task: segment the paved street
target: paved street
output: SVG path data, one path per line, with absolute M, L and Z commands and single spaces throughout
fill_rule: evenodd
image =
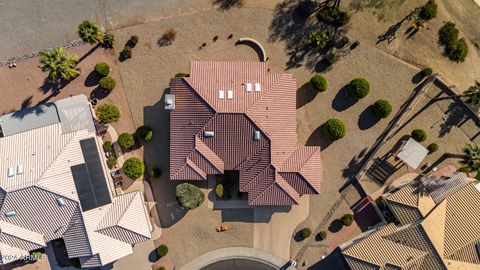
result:
M 76 28 L 82 20 L 94 20 L 109 29 L 138 24 L 147 21 L 154 21 L 166 16 L 173 16 L 177 13 L 188 12 L 194 9 L 205 8 L 214 8 L 208 0 L 139 0 L 135 1 L 121 0 L 38 0 L 34 1 L 24 0 L 13 1 L 5 0 L 0 0 L 0 9 L 3 13 L 0 17 L 0 36 L 2 40 L 0 44 L 0 60 L 5 60 L 15 56 L 27 54 L 33 51 L 58 45 L 78 38 Z

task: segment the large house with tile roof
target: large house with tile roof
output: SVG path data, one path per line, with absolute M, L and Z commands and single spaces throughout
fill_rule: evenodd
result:
M 101 139 L 97 137 L 90 105 L 86 97 L 81 95 L 0 116 L 1 135 L 0 140 L 0 264 L 6 264 L 29 255 L 30 251 L 44 248 L 51 240 L 64 239 L 68 258 L 78 258 L 82 267 L 87 268 L 107 265 L 133 252 L 132 245 L 150 239 L 150 225 L 143 196 L 139 191 L 116 196 L 101 147 Z
M 458 270 L 476 270 L 480 269 L 480 216 L 480 184 L 467 183 L 465 186 L 462 175 L 452 181 L 451 189 L 437 189 L 431 193 L 433 206 L 426 215 L 408 224 L 396 226 L 392 223 L 371 230 L 340 246 L 342 254 L 350 269 L 355 270 L 380 269 L 384 270 L 403 269 Z M 411 196 L 410 201 L 414 198 L 418 198 L 417 192 L 409 185 L 403 189 L 402 196 L 404 202 L 408 201 L 405 197 Z
M 226 171 L 234 170 L 239 172 L 239 192 L 248 192 L 248 205 L 287 205 L 298 204 L 300 196 L 306 194 L 318 194 L 323 176 L 323 168 L 319 146 L 297 146 L 296 97 L 297 82 L 291 74 L 271 73 L 265 62 L 191 62 L 189 77 L 170 79 L 170 94 L 166 96 L 166 108 L 171 109 L 170 116 L 170 179 L 175 180 L 206 180 L 208 174 L 222 174 Z

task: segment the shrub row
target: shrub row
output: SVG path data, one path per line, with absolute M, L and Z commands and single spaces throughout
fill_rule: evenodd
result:
M 468 47 L 466 42 L 464 38 L 459 38 L 459 31 L 456 26 L 453 22 L 447 22 L 439 31 L 439 40 L 441 44 L 445 46 L 445 50 L 444 52 L 447 57 L 451 60 L 457 62 L 463 62 L 468 54 Z

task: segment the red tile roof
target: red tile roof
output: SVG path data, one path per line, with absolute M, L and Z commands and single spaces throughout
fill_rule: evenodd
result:
M 292 75 L 269 73 L 266 62 L 191 62 L 190 77 L 172 79 L 170 83 L 170 92 L 176 97 L 176 106 L 170 115 L 170 179 L 175 180 L 205 180 L 207 174 L 220 174 L 227 170 L 239 170 L 240 192 L 248 192 L 248 201 L 250 205 L 286 205 L 297 204 L 302 194 L 318 194 L 323 176 L 323 170 L 319 147 L 296 147 L 296 82 Z M 254 139 L 255 131 L 260 134 L 259 140 Z M 213 137 L 205 136 L 205 132 L 213 132 Z M 251 91 L 246 91 L 246 84 L 251 84 Z M 219 90 L 224 92 L 224 98 L 219 98 Z M 255 84 L 260 85 L 260 91 L 255 91 Z M 233 98 L 229 99 L 229 91 L 233 94 Z

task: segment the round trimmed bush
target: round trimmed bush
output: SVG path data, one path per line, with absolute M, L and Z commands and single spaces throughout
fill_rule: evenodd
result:
M 303 239 L 305 239 L 311 236 L 312 232 L 310 228 L 306 227 L 307 228 L 303 228 L 300 232 L 300 236 L 301 235 Z
M 434 0 L 429 0 L 426 4 L 421 7 L 419 15 L 422 19 L 426 20 L 430 20 L 436 17 L 438 5 L 436 4 Z
M 351 95 L 355 98 L 357 99 L 361 99 L 365 97 L 369 94 L 370 88 L 369 82 L 364 78 L 354 78 L 348 85 L 348 90 Z
M 116 122 L 118 121 L 121 115 L 121 112 L 119 108 L 112 104 L 105 103 L 98 106 L 96 110 L 96 114 L 99 119 L 102 123 L 107 123 L 105 124 Z
M 325 92 L 323 91 L 327 90 L 328 84 L 328 82 L 325 77 L 320 74 L 316 73 L 311 79 L 310 82 L 310 86 L 312 90 L 320 92 Z
M 430 154 L 435 152 L 438 151 L 439 147 L 438 144 L 434 143 L 432 143 L 428 145 L 427 148 L 428 149 Z
M 446 46 L 445 50 L 445 54 L 447 55 L 450 60 L 457 62 L 463 62 L 465 59 L 468 53 L 468 47 L 466 42 L 464 38 L 462 38 Z
M 182 206 L 189 210 L 194 209 L 201 205 L 204 201 L 205 196 L 204 194 L 199 188 L 194 185 L 188 183 L 184 183 L 176 186 L 176 196 Z
M 167 246 L 162 244 L 161 246 L 160 244 L 160 246 L 156 248 L 156 253 L 158 257 L 163 257 L 167 255 L 168 253 L 168 248 Z
M 421 74 L 423 77 L 430 76 L 433 72 L 433 71 L 430 67 L 426 67 L 428 68 L 424 68 L 421 72 Z
M 137 128 L 136 133 L 137 136 L 145 141 L 149 141 L 152 139 L 153 135 L 153 130 L 150 126 L 144 125 Z
M 150 172 L 150 176 L 153 178 L 160 178 L 160 177 L 162 173 L 161 169 L 159 168 L 153 168 Z
M 142 160 L 138 159 L 140 158 L 133 157 L 126 160 L 123 165 L 123 172 L 130 178 L 134 180 L 138 179 L 139 178 L 144 174 L 145 170 L 145 166 Z
M 325 239 L 326 239 L 327 234 L 326 231 L 320 231 L 317 235 L 317 241 L 321 241 Z
M 222 184 L 218 184 L 215 189 L 215 193 L 218 198 L 222 198 L 224 193 L 224 188 Z
M 102 147 L 103 147 L 104 152 L 109 152 L 113 151 L 113 145 L 111 141 L 106 141 L 104 142 Z
M 109 73 L 110 72 L 110 68 L 108 64 L 104 62 L 100 62 L 95 65 L 95 71 L 98 75 L 102 77 L 106 77 Z
M 320 9 L 318 13 L 317 14 L 317 18 L 319 21 L 329 25 L 331 25 L 335 27 L 340 27 L 346 25 L 349 21 L 350 18 L 347 12 L 341 10 L 337 7 L 333 6 L 327 6 L 321 9 Z
M 353 222 L 354 218 L 352 214 L 346 214 L 341 217 L 342 224 L 345 226 L 350 226 Z
M 448 45 L 453 43 L 457 41 L 459 35 L 459 31 L 454 23 L 449 21 L 443 25 L 439 31 L 439 39 L 441 44 L 444 45 Z
M 110 169 L 114 168 L 117 164 L 117 158 L 113 156 L 109 156 L 111 157 L 108 157 L 107 161 L 107 165 L 109 169 Z
M 108 76 L 101 79 L 100 79 L 99 83 L 99 87 L 104 90 L 110 93 L 113 89 L 115 87 L 116 83 L 114 79 Z
M 180 73 L 176 73 L 175 76 L 176 77 L 178 78 L 187 77 L 190 75 L 186 73 L 178 72 Z
M 123 133 L 121 134 L 120 134 L 117 141 L 119 146 L 124 150 L 128 150 L 132 148 L 135 144 L 135 140 L 132 134 L 128 133 Z
M 346 127 L 342 120 L 335 118 L 331 118 L 324 124 L 323 131 L 324 134 L 329 140 L 334 141 L 338 140 L 342 138 L 346 135 Z
M 161 266 L 157 268 L 155 269 L 157 270 L 166 270 L 166 268 L 162 266 Z
M 384 118 L 388 117 L 391 113 L 392 111 L 392 107 L 388 100 L 379 99 L 381 100 L 377 100 L 373 105 L 373 111 L 375 115 L 379 118 Z
M 426 140 L 427 138 L 427 134 L 424 130 L 420 129 L 415 129 L 411 132 L 411 136 L 415 141 L 420 142 L 422 142 Z

